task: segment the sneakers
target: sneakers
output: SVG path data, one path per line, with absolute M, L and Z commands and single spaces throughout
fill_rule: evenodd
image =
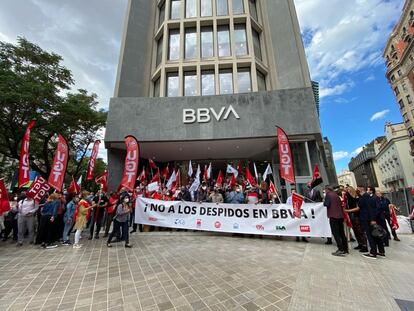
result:
M 394 241 L 401 241 L 398 237 L 394 237 Z
M 377 259 L 377 256 L 370 253 L 366 253 L 368 254 L 363 254 L 362 257 L 372 259 Z
M 93 238 L 93 236 L 89 236 L 88 239 L 88 240 L 92 240 Z
M 357 246 L 352 249 L 357 250 L 358 250 L 364 247 L 360 245 L 359 245 Z
M 40 246 L 40 247 L 45 249 L 46 248 L 46 244 L 44 243 L 43 242 Z
M 106 244 L 108 248 L 111 248 L 113 246 L 109 243 Z
M 363 253 L 367 253 L 368 252 L 368 248 L 366 247 L 361 247 L 359 250 L 359 252 Z
M 15 245 L 18 247 L 24 246 L 23 245 L 23 243 L 19 242 Z
M 57 244 L 51 243 L 47 245 L 46 248 L 47 249 L 51 249 L 56 248 L 59 246 Z
M 125 244 L 125 248 L 132 248 L 132 245 L 128 243 L 129 244 Z
M 73 246 L 74 249 L 79 249 L 83 246 L 80 244 L 76 244 L 76 242 Z
M 344 257 L 346 253 L 343 251 L 337 250 L 336 252 L 332 253 L 333 256 L 337 256 Z
M 377 255 L 383 258 L 387 258 L 386 257 L 385 253 L 378 253 Z
M 69 240 L 67 241 L 62 242 L 62 245 L 66 246 L 70 246 L 71 244 L 71 243 Z
M 95 239 L 99 239 L 99 235 L 97 235 L 99 234 L 95 235 L 94 239 L 95 237 Z

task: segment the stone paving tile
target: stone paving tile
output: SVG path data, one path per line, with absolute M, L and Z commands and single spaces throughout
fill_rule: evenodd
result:
M 414 280 L 407 276 L 407 271 L 414 271 L 412 256 L 414 248 L 414 236 L 403 236 L 403 243 L 393 243 L 387 250 L 387 259 L 367 262 L 357 253 L 353 253 L 345 258 L 337 258 L 330 255 L 332 247 L 324 245 L 322 239 L 313 239 L 307 244 L 293 242 L 292 239 L 278 240 L 269 238 L 259 239 L 189 232 L 169 234 L 161 233 L 137 234 L 130 238 L 135 247 L 127 250 L 119 243 L 109 250 L 103 240 L 83 241 L 84 247 L 77 250 L 64 246 L 51 250 L 44 250 L 34 246 L 18 248 L 8 243 L 0 243 L 0 310 L 137 310 L 141 311 L 194 310 L 206 311 L 235 310 L 247 311 L 315 310 L 399 310 L 394 298 L 413 301 Z

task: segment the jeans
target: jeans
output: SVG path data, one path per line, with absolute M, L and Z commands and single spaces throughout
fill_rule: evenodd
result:
M 336 218 L 330 218 L 330 225 L 332 233 L 333 236 L 335 240 L 339 251 L 346 252 L 348 252 L 348 244 L 347 239 L 345 235 L 344 226 L 343 224 L 344 220 L 343 218 L 338 219 Z
M 73 220 L 71 217 L 69 220 L 65 222 L 64 226 L 63 237 L 62 236 L 63 242 L 69 241 L 69 234 L 71 229 L 73 225 Z
M 18 218 L 18 243 L 23 243 L 24 237 L 25 232 L 26 234 L 26 230 L 28 230 L 29 234 L 29 242 L 33 243 L 34 239 L 34 215 L 29 215 L 25 216 L 23 215 L 19 215 Z
M 125 244 L 129 244 L 129 228 L 128 223 L 127 221 L 123 222 L 119 222 L 116 220 L 114 220 L 114 224 L 112 232 L 110 234 L 107 242 L 110 243 L 111 243 L 113 237 L 116 235 L 118 236 L 120 231 L 122 230 L 122 235 L 123 239 L 125 242 Z
M 113 220 L 113 218 L 115 214 L 113 213 L 109 214 L 106 215 L 105 232 L 105 236 L 108 236 L 111 224 Z

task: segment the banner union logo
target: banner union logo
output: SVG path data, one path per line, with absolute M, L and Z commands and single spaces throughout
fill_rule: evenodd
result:
M 154 222 L 156 222 L 158 219 L 154 217 L 149 217 L 148 220 Z
M 202 225 L 202 220 L 201 219 L 197 219 L 196 222 L 197 229 L 198 227 L 199 229 Z
M 265 229 L 263 225 L 256 225 L 256 229 L 259 231 L 264 231 Z
M 221 223 L 218 221 L 217 220 L 214 224 L 214 227 L 217 229 L 221 228 Z
M 300 228 L 300 232 L 304 232 L 307 233 L 311 232 L 310 226 L 306 225 L 301 225 Z
M 233 229 L 240 229 L 240 227 L 238 223 L 234 223 L 233 225 Z
M 276 231 L 286 231 L 286 227 L 284 226 L 277 226 L 275 227 Z

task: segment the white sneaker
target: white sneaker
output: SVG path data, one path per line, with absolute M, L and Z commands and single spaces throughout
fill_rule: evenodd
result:
M 78 249 L 82 247 L 82 245 L 80 244 L 74 244 L 73 247 L 74 249 Z

